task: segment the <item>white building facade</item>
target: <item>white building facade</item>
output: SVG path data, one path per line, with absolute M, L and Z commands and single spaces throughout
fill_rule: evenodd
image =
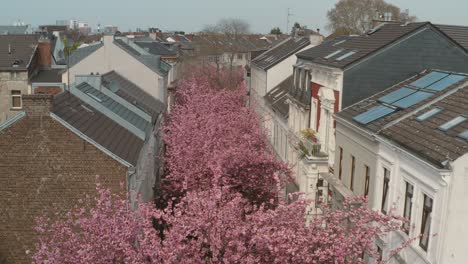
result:
M 458 87 L 434 94 L 426 103 L 418 104 L 407 109 L 399 109 L 394 113 L 365 125 L 355 122 L 358 109 L 372 109 L 378 96 L 362 102 L 345 110 L 337 116 L 335 165 L 333 175 L 324 175 L 329 182 L 339 182 L 339 188 L 345 186 L 345 193 L 341 193 L 333 186 L 329 186 L 330 194 L 325 195 L 330 198 L 356 196 L 368 196 L 370 208 L 385 214 L 391 212 L 409 219 L 409 223 L 403 225 L 405 230 L 392 233 L 386 237 L 376 238 L 376 244 L 382 251 L 382 257 L 390 263 L 414 263 L 418 264 L 437 263 L 465 263 L 468 256 L 466 249 L 468 241 L 468 229 L 465 224 L 468 214 L 468 208 L 465 203 L 468 198 L 468 123 L 462 115 L 468 110 L 466 102 L 460 101 L 464 94 L 468 94 L 467 77 Z M 413 237 L 415 240 L 393 257 L 391 252 Z M 412 130 L 404 131 L 404 127 L 414 126 Z M 453 108 L 456 102 L 460 103 L 460 108 Z M 452 144 L 460 149 L 453 149 Z M 397 86 L 393 91 L 402 86 Z

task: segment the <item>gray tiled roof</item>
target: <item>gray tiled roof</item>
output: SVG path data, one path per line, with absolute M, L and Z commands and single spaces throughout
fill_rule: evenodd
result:
M 165 108 L 165 104 L 160 101 L 147 93 L 135 84 L 125 78 L 114 71 L 112 71 L 103 75 L 102 76 L 102 85 L 109 89 L 122 98 L 135 105 L 151 115 L 154 121 L 160 113 L 164 112 Z
M 284 119 L 288 119 L 289 109 L 289 103 L 287 102 L 289 89 L 293 86 L 293 76 L 291 75 L 277 86 L 265 95 L 265 100 L 269 103 L 273 110 L 277 113 Z
M 279 63 L 286 58 L 294 54 L 304 48 L 310 44 L 310 39 L 307 37 L 300 38 L 289 38 L 273 47 L 255 58 L 252 62 L 252 64 L 262 69 L 267 70 L 275 65 Z
M 428 22 L 421 22 L 419 23 L 411 23 L 406 25 L 402 25 L 398 23 L 392 23 L 384 24 L 372 33 L 364 34 L 360 36 L 353 37 L 344 42 L 331 47 L 326 43 L 301 52 L 297 54 L 298 57 L 303 59 L 310 60 L 313 62 L 339 68 L 343 68 L 360 60 L 389 45 L 415 31 L 431 24 Z M 351 51 L 356 51 L 356 53 L 342 60 L 338 61 L 335 59 Z M 343 48 L 343 52 L 326 60 L 324 57 Z
M 69 66 L 71 67 L 75 65 L 96 51 L 102 47 L 103 47 L 103 43 L 100 43 L 96 44 L 90 45 L 86 47 L 79 48 L 72 52 L 69 59 Z
M 84 81 L 83 83 L 76 85 L 74 88 L 89 96 L 97 102 L 96 104 L 102 105 L 110 111 L 119 116 L 140 130 L 141 132 L 146 133 L 150 131 L 151 127 L 151 123 L 146 120 L 141 116 L 128 109 L 128 108 L 114 100 L 105 94 L 101 92 Z M 97 101 L 96 98 L 100 100 L 101 101 Z
M 156 56 L 154 55 L 149 54 L 151 53 L 144 54 L 121 39 L 116 39 L 115 38 L 114 43 L 128 53 L 152 70 L 164 76 L 165 74 L 166 76 L 169 71 L 171 66 L 166 63 Z
M 0 35 L 0 70 L 10 70 L 14 69 L 19 70 L 26 70 L 28 64 L 31 60 L 35 53 L 36 48 L 38 43 L 39 35 Z M 15 61 L 19 62 L 17 67 L 12 67 Z M 11 54 L 8 52 L 11 51 Z
M 468 27 L 466 26 L 443 25 L 435 25 L 436 27 L 446 34 L 451 38 L 457 42 L 467 50 L 468 50 Z
M 168 48 L 161 43 L 152 41 L 153 42 L 141 41 L 136 41 L 135 44 L 136 44 L 142 48 L 147 49 L 148 52 L 154 55 L 169 56 L 174 56 L 178 55 L 176 50 L 172 50 Z
M 443 168 L 447 159 L 455 160 L 462 155 L 468 153 L 468 141 L 457 137 L 459 134 L 468 129 L 468 120 L 444 132 L 438 129 L 439 126 L 451 120 L 457 116 L 468 114 L 468 87 L 463 87 L 464 83 L 468 82 L 468 77 L 442 91 L 436 93 L 430 97 L 406 109 L 401 109 L 366 125 L 357 122 L 352 118 L 371 109 L 382 104 L 378 102 L 379 98 L 413 82 L 431 72 L 432 71 L 428 71 L 417 76 L 411 78 L 384 91 L 351 106 L 338 113 L 336 117 L 344 119 L 364 129 L 389 139 L 403 148 L 426 160 L 438 167 Z M 435 107 L 439 107 L 443 109 L 441 112 L 423 121 L 416 120 L 417 117 Z
M 56 96 L 54 99 L 52 112 L 74 128 L 78 130 L 91 139 L 117 156 L 135 166 L 144 143 L 145 142 L 114 121 L 98 111 L 90 105 L 85 103 L 70 93 L 66 92 Z

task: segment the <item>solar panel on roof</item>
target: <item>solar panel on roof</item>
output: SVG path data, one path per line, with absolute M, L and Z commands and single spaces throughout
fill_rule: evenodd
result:
M 462 138 L 463 139 L 468 140 L 468 130 L 465 130 L 465 131 L 459 134 L 458 137 Z
M 358 52 L 356 51 L 351 51 L 347 53 L 337 58 L 336 57 L 336 61 L 340 61 L 345 59 L 355 54 L 356 53 Z
M 427 89 L 435 91 L 441 91 L 453 85 L 466 78 L 466 76 L 458 75 L 451 75 L 449 76 L 444 78 L 435 83 L 432 84 L 425 89 Z
M 344 52 L 344 49 L 340 49 L 336 51 L 335 51 L 328 55 L 323 58 L 328 59 L 342 52 L 343 50 Z
M 467 118 L 463 116 L 457 116 L 457 117 L 447 122 L 440 126 L 439 127 L 440 130 L 445 131 L 446 131 L 458 125 L 466 120 L 467 120 Z
M 377 106 L 353 118 L 356 121 L 362 124 L 366 125 L 374 121 L 383 117 L 396 111 L 395 109 L 385 106 Z
M 400 108 L 405 109 L 414 105 L 432 96 L 434 94 L 426 92 L 419 91 L 415 93 L 408 96 L 393 103 L 392 104 L 392 105 Z
M 416 118 L 419 121 L 423 121 L 435 115 L 443 110 L 442 108 L 437 108 L 439 107 L 432 109 L 428 111 L 423 114 L 422 114 Z
M 432 72 L 428 74 L 417 80 L 410 84 L 414 86 L 415 86 L 419 88 L 424 88 L 440 80 L 448 75 L 447 73 L 437 72 Z
M 417 92 L 416 90 L 408 88 L 409 87 L 403 87 L 390 93 L 378 99 L 379 101 L 384 103 L 391 104 L 396 101 L 401 99 L 407 96 Z

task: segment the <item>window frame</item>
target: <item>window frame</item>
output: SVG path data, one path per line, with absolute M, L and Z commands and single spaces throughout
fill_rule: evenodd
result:
M 391 171 L 385 167 L 383 167 L 384 171 L 383 176 L 383 183 L 382 188 L 383 186 L 382 192 L 381 211 L 382 213 L 387 214 L 387 208 L 389 191 L 390 179 Z M 388 176 L 387 178 L 387 173 L 385 172 L 388 172 Z
M 10 91 L 11 101 L 11 109 L 22 109 L 23 105 L 22 104 L 22 94 L 21 90 L 12 90 Z M 15 99 L 13 98 L 19 98 L 19 106 L 15 106 Z
M 430 236 L 432 220 L 432 212 L 434 204 L 434 200 L 428 195 L 424 193 L 423 194 L 423 201 L 421 217 L 421 225 L 420 232 L 422 236 L 421 237 L 419 241 L 419 246 L 426 252 L 428 251 L 430 240 Z M 430 202 L 430 207 L 426 205 L 426 200 L 427 198 Z M 427 242 L 423 243 L 423 241 L 425 238 Z M 427 235 L 425 231 L 427 225 Z
M 412 211 L 413 207 L 414 187 L 414 185 L 406 181 L 405 182 L 405 195 L 403 211 L 403 217 L 407 219 L 408 221 L 409 222 L 404 222 L 402 226 L 404 229 L 403 231 L 408 235 L 410 234 L 411 220 Z M 408 190 L 412 189 L 411 190 L 411 191 Z
M 364 165 L 365 171 L 365 179 L 364 192 L 364 196 L 367 197 L 369 193 L 370 183 L 370 167 L 366 165 Z
M 351 155 L 351 162 L 350 179 L 350 190 L 353 191 L 354 191 L 354 184 L 355 168 L 357 166 L 355 166 L 356 161 L 355 156 Z
M 342 178 L 342 168 L 343 152 L 343 148 L 341 147 L 339 147 L 340 151 L 339 162 L 339 176 L 338 174 L 340 181 Z

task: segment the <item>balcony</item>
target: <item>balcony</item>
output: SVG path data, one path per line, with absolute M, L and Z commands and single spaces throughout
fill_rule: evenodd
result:
M 322 151 L 321 145 L 318 141 L 316 135 L 314 131 L 310 129 L 306 129 L 301 131 L 299 137 L 298 135 L 297 149 L 300 153 L 300 156 L 303 161 L 307 163 L 309 162 L 326 161 L 328 160 L 328 154 Z

